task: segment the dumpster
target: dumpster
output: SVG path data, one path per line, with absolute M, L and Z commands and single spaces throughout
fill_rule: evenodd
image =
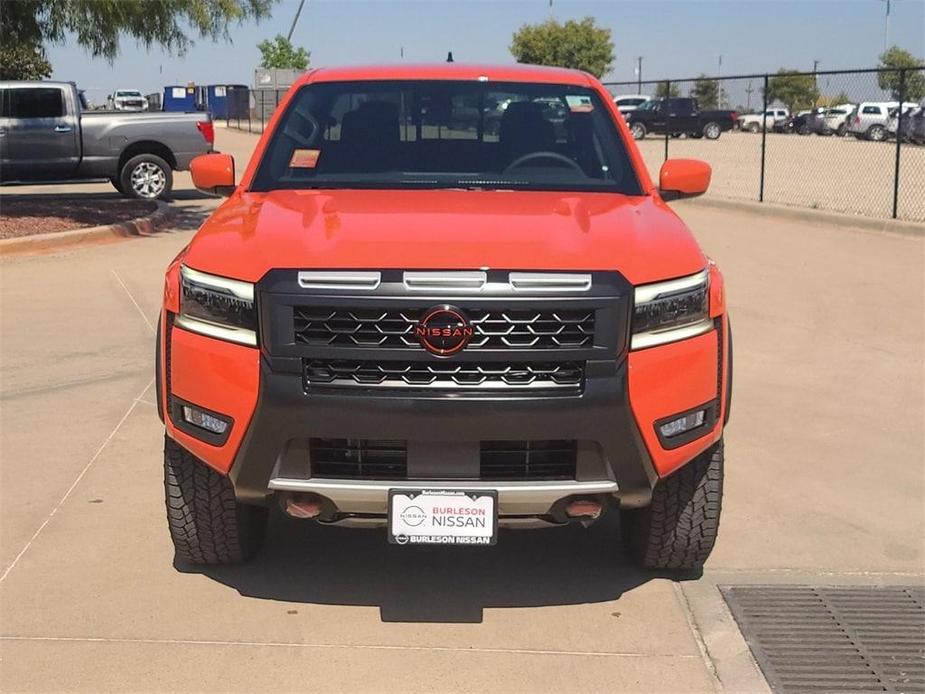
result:
M 197 105 L 196 92 L 197 90 L 193 84 L 183 86 L 177 85 L 167 86 L 164 88 L 163 111 L 186 112 L 195 111 Z
M 206 98 L 207 108 L 213 119 L 246 118 L 248 105 L 247 94 L 248 88 L 244 85 L 208 85 L 206 89 Z M 243 105 L 241 97 L 237 96 L 240 92 L 244 92 Z

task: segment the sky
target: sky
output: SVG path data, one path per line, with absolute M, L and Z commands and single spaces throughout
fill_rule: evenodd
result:
M 884 45 L 885 0 L 648 0 L 620 1 L 539 0 L 407 1 L 377 0 L 307 0 L 292 40 L 310 50 L 312 66 L 405 62 L 443 61 L 450 50 L 458 62 L 513 63 L 508 49 L 512 33 L 523 24 L 543 21 L 551 16 L 561 21 L 591 16 L 612 32 L 616 56 L 614 68 L 605 80 L 635 80 L 636 57 L 642 55 L 643 79 L 696 77 L 699 73 L 728 75 L 774 71 L 783 66 L 810 71 L 817 60 L 819 70 L 875 67 Z M 259 60 L 258 41 L 288 32 L 298 4 L 297 0 L 279 0 L 269 19 L 231 27 L 231 43 L 198 38 L 185 56 L 172 56 L 159 49 L 139 47 L 132 39 L 124 39 L 120 56 L 112 63 L 92 57 L 72 41 L 47 48 L 55 79 L 76 81 L 97 104 L 116 88 L 137 88 L 148 94 L 174 84 L 251 84 Z M 892 0 L 888 40 L 925 59 L 925 0 Z

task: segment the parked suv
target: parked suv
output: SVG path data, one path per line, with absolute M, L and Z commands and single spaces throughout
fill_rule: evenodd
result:
M 888 121 L 899 105 L 897 101 L 891 102 L 864 102 L 859 104 L 848 119 L 848 132 L 860 139 L 865 139 L 875 141 L 880 141 L 886 138 Z M 906 102 L 903 106 L 906 110 L 915 108 L 916 104 L 912 102 Z
M 647 567 L 686 569 L 703 565 L 714 544 L 719 523 L 724 460 L 723 431 L 729 412 L 732 358 L 723 277 L 665 200 L 704 193 L 711 171 L 703 161 L 665 161 L 656 187 L 608 92 L 585 72 L 532 66 L 440 66 L 316 69 L 300 78 L 281 102 L 236 188 L 232 157 L 211 153 L 192 162 L 193 182 L 204 191 L 230 195 L 167 269 L 157 342 L 157 403 L 166 428 L 164 459 L 168 523 L 178 559 L 195 563 L 224 563 L 250 558 L 262 540 L 268 507 L 278 503 L 289 515 L 332 524 L 385 526 L 390 543 L 488 545 L 498 540 L 498 528 L 593 523 L 604 514 L 619 513 L 624 537 L 637 560 Z M 496 135 L 482 126 L 485 110 L 468 106 L 500 102 L 508 98 Z M 548 120 L 557 111 L 565 114 L 561 126 Z

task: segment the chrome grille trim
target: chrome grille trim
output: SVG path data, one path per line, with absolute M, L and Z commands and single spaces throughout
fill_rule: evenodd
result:
M 531 363 L 381 361 L 349 360 L 318 360 L 304 359 L 303 364 L 303 383 L 306 391 L 313 387 L 382 388 L 452 390 L 556 390 L 579 392 L 584 382 L 584 362 L 539 362 Z
M 444 271 L 432 272 L 406 271 L 403 275 L 403 283 L 405 288 L 411 291 L 446 290 L 464 290 L 477 291 L 482 289 L 487 282 L 487 273 L 482 271 L 454 271 L 448 272 Z
M 299 271 L 298 276 L 299 287 L 306 289 L 341 289 L 374 290 L 378 288 L 381 282 L 381 273 L 377 271 Z
M 592 278 L 590 274 L 539 273 L 510 272 L 509 281 L 513 289 L 517 291 L 583 292 L 590 291 L 592 284 Z

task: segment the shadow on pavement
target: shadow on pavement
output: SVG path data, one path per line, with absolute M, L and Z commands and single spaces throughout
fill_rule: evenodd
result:
M 385 529 L 361 529 L 320 526 L 273 513 L 264 550 L 251 562 L 242 566 L 193 567 L 175 561 L 175 567 L 183 573 L 201 573 L 236 590 L 246 597 L 328 605 L 379 606 L 383 622 L 422 622 L 481 623 L 483 608 L 524 607 L 608 602 L 660 575 L 636 569 L 620 546 L 616 514 L 587 529 L 575 526 L 537 530 L 501 530 L 498 545 L 489 548 L 401 547 L 387 544 Z

